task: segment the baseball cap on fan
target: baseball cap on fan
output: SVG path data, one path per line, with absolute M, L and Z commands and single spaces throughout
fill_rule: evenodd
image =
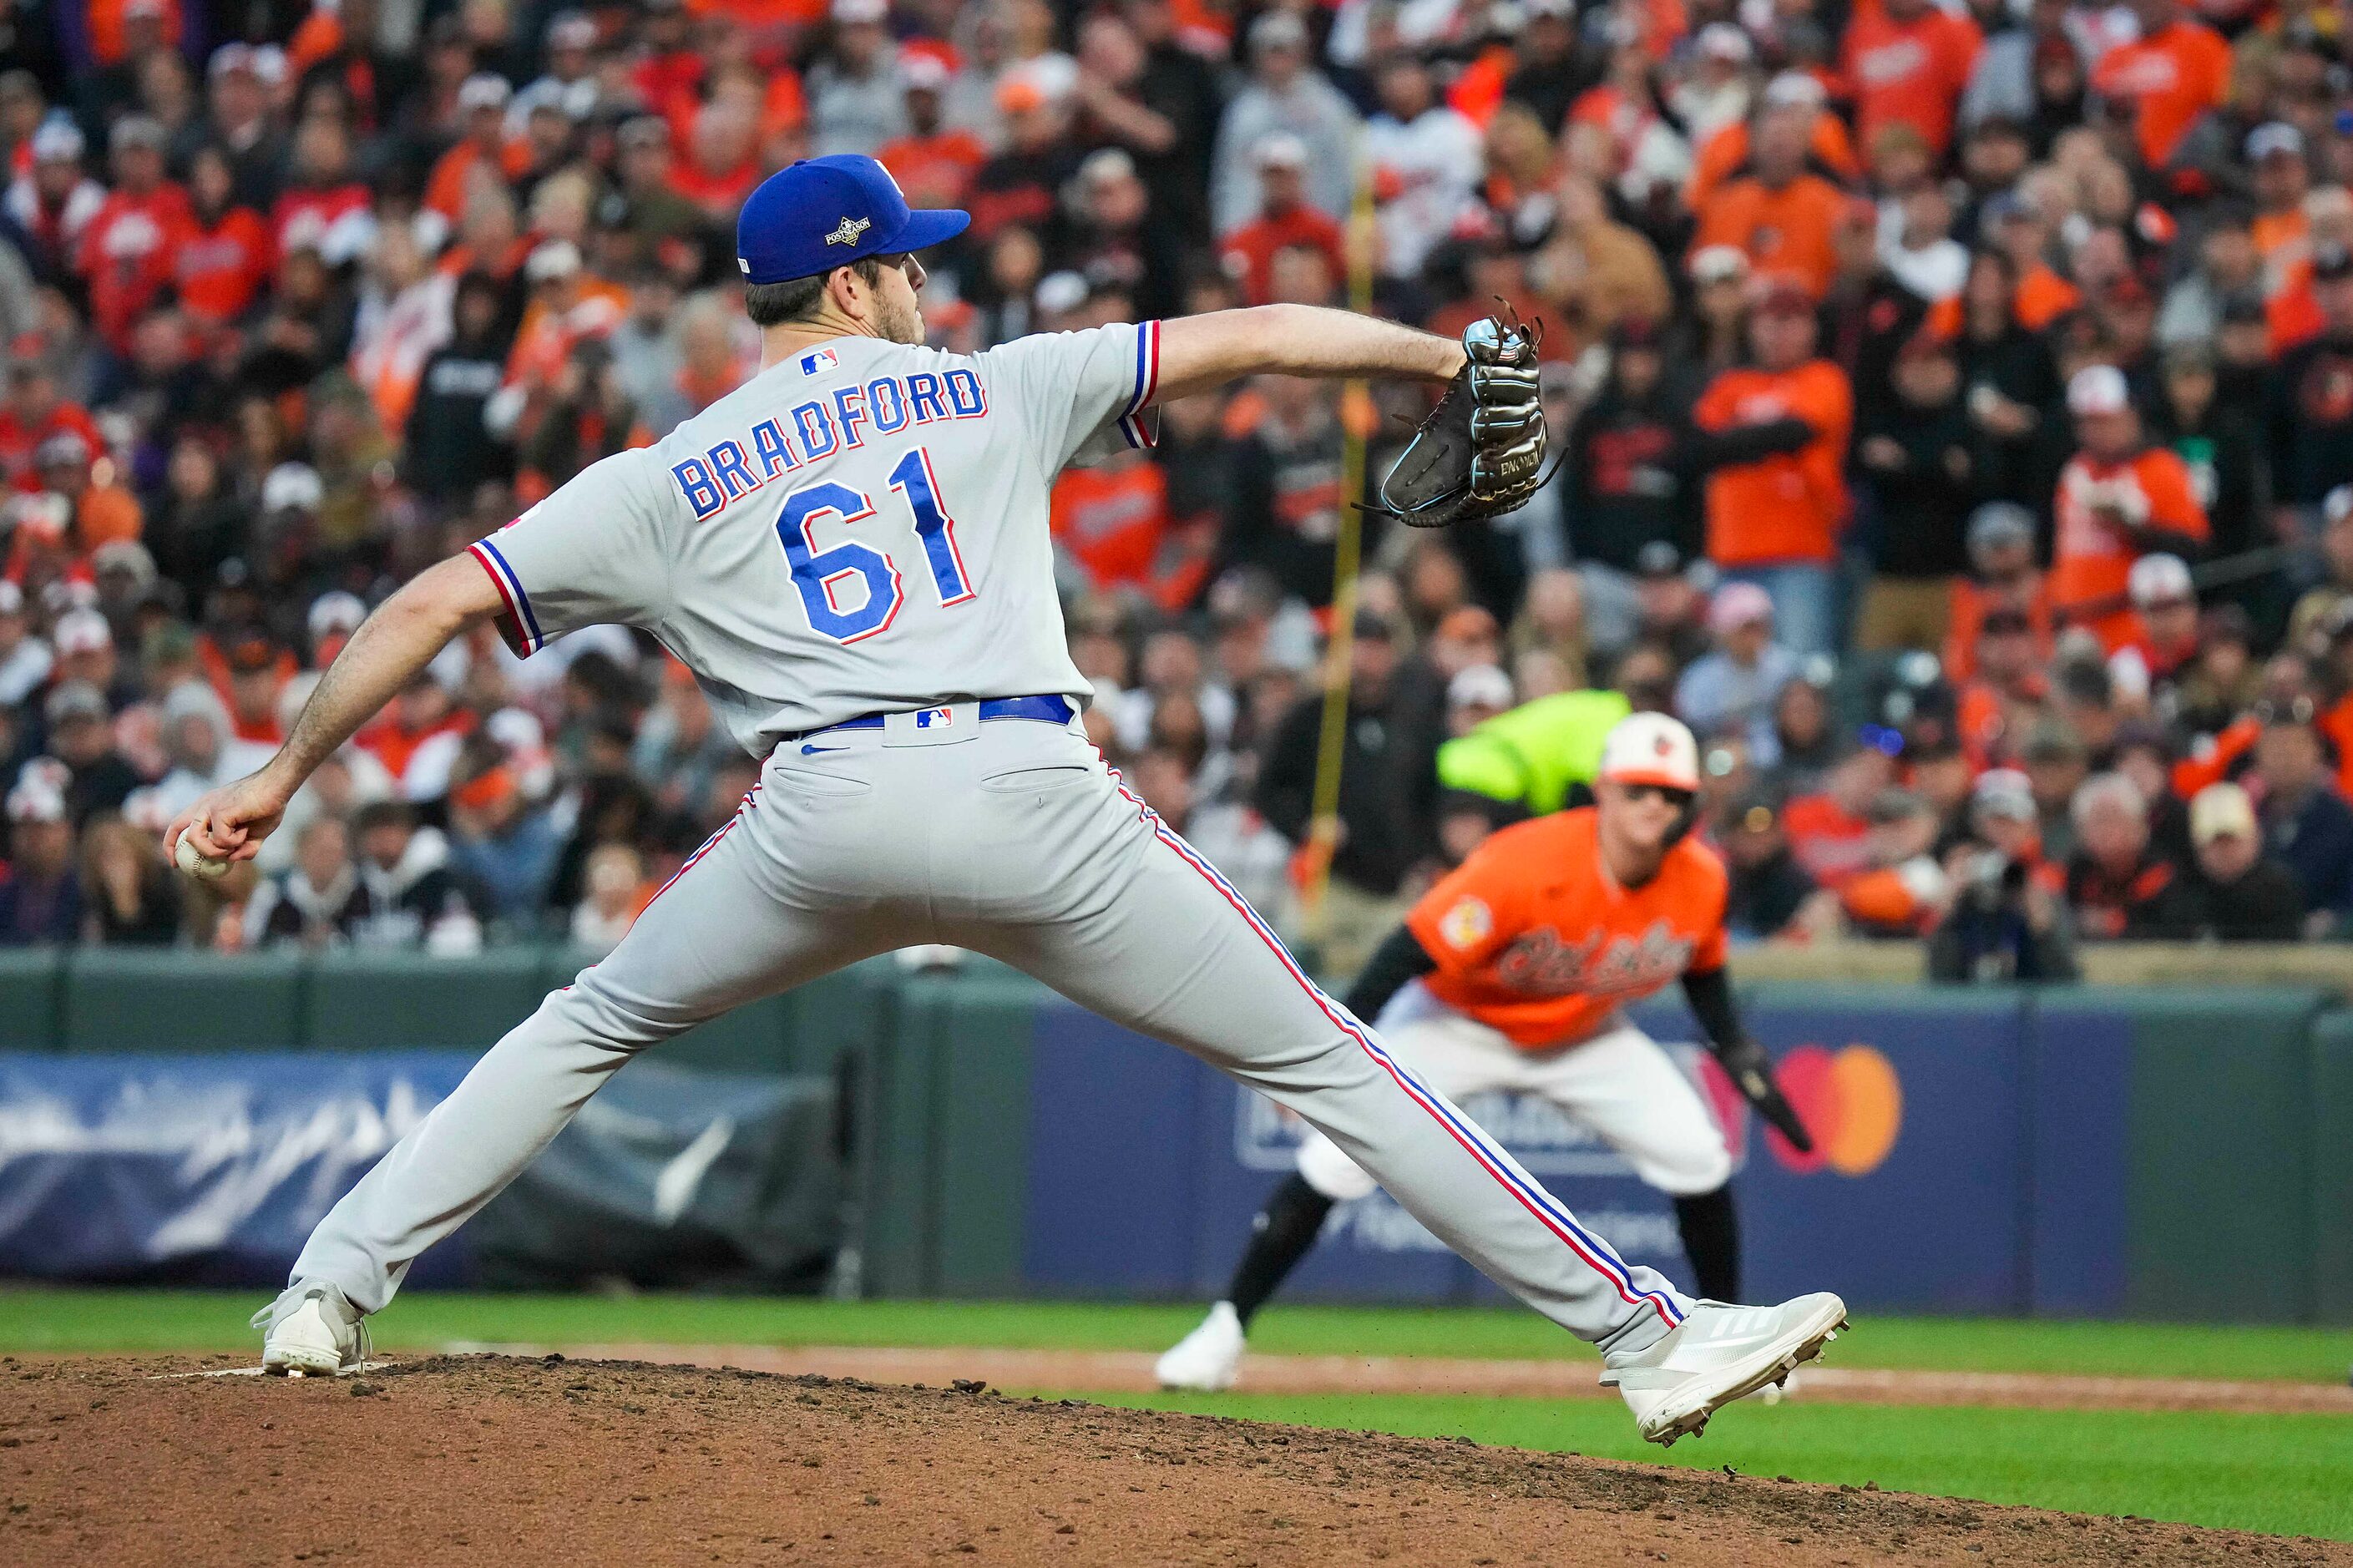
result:
M 861 155 L 839 154 L 798 161 L 767 178 L 745 202 L 738 222 L 738 260 L 747 283 L 764 285 L 825 274 L 834 268 L 871 257 L 905 253 L 938 245 L 964 231 L 970 222 L 967 213 L 951 209 L 910 209 L 895 181 L 878 161 Z

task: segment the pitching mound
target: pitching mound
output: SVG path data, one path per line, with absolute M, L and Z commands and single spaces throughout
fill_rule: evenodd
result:
M 0 1364 L 0 1563 L 88 1565 L 483 1563 L 645 1568 L 719 1563 L 1303 1565 L 1385 1561 L 1403 1565 L 1680 1563 L 1724 1568 L 1899 1563 L 2353 1563 L 2353 1548 L 1475 1447 L 846 1381 L 550 1357 L 421 1358 L 343 1380 L 186 1375 L 202 1363 L 108 1361 Z

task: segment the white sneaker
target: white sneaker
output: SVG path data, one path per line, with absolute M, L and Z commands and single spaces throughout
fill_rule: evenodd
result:
M 263 1373 L 297 1376 L 332 1373 L 364 1363 L 372 1349 L 363 1315 L 330 1283 L 303 1281 L 293 1286 L 252 1318 L 250 1326 L 265 1330 Z
M 1221 1300 L 1214 1304 L 1201 1324 L 1157 1360 L 1155 1375 L 1163 1389 L 1220 1393 L 1233 1386 L 1245 1343 L 1245 1332 L 1232 1304 Z
M 1749 1307 L 1706 1301 L 1695 1303 L 1683 1323 L 1652 1346 L 1624 1360 L 1610 1360 L 1599 1381 L 1620 1389 L 1644 1439 L 1669 1447 L 1679 1437 L 1702 1432 L 1711 1415 L 1722 1406 L 1788 1376 L 1799 1363 L 1813 1359 L 1847 1322 L 1845 1303 L 1835 1294 L 1816 1292 L 1773 1307 Z

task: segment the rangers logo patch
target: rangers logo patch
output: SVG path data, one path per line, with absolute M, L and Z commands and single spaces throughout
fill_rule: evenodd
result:
M 825 242 L 828 246 L 838 245 L 854 246 L 871 225 L 871 219 L 844 216 L 835 230 L 826 237 Z
M 1458 949 L 1467 949 L 1476 946 L 1490 935 L 1493 928 L 1492 911 L 1481 899 L 1466 895 L 1451 907 L 1439 921 L 1439 933 L 1451 945 Z

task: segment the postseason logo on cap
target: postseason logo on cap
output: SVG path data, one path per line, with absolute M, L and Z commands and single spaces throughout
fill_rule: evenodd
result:
M 738 263 L 747 282 L 758 286 L 823 275 L 842 265 L 871 257 L 913 252 L 939 244 L 963 232 L 971 220 L 961 210 L 912 210 L 893 178 L 879 162 L 861 155 L 841 154 L 798 161 L 767 178 L 746 200 L 738 221 Z

